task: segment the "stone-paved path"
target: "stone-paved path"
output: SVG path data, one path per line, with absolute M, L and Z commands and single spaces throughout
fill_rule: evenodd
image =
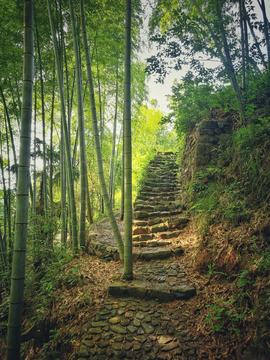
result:
M 174 300 L 185 301 L 196 294 L 196 289 L 190 285 L 184 269 L 177 262 L 173 262 L 176 256 L 182 256 L 183 250 L 176 240 L 189 220 L 182 216 L 182 210 L 177 199 L 179 188 L 177 177 L 177 166 L 175 162 L 175 157 L 173 153 L 157 154 L 154 160 L 150 162 L 144 184 L 134 204 L 133 239 L 134 281 L 122 281 L 123 267 L 114 277 L 114 281 L 109 288 L 109 297 L 99 310 L 91 322 L 83 325 L 82 334 L 82 339 L 77 356 L 79 360 L 88 359 L 172 359 L 192 360 L 196 358 L 196 349 L 199 343 L 197 338 L 192 337 L 190 330 L 193 320 L 189 318 L 181 305 L 178 309 L 170 310 L 169 302 Z M 94 232 L 90 233 L 90 252 L 98 256 L 118 260 L 118 254 L 107 222 L 103 221 L 93 227 Z
M 196 350 L 199 345 L 199 339 L 192 336 L 190 330 L 193 325 L 193 320 L 189 318 L 182 308 L 171 310 L 165 304 L 161 304 L 155 300 L 139 300 L 132 297 L 115 299 L 108 298 L 106 302 L 101 306 L 98 312 L 91 322 L 84 324 L 82 331 L 82 339 L 78 354 L 78 360 L 89 359 L 105 360 L 108 359 L 142 359 L 146 360 L 151 359 L 158 359 L 162 360 L 169 359 L 196 360 Z

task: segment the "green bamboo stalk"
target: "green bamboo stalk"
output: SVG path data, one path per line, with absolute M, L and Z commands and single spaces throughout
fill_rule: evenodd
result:
M 66 171 L 67 171 L 69 191 L 71 204 L 71 210 L 72 232 L 73 252 L 76 253 L 78 248 L 77 231 L 77 224 L 76 209 L 74 191 L 74 185 L 73 176 L 71 155 L 70 150 L 70 146 L 68 132 L 66 118 L 65 106 L 63 86 L 59 55 L 55 29 L 49 0 L 47 0 L 48 11 L 49 15 L 52 37 L 53 37 L 54 53 L 55 53 L 56 65 L 58 81 L 60 94 L 61 108 L 62 120 L 64 133 L 65 153 L 65 158 L 67 167 Z
M 41 94 L 42 115 L 42 124 L 43 144 L 43 186 L 44 202 L 45 218 L 47 215 L 48 206 L 47 201 L 47 179 L 46 158 L 46 148 L 45 127 L 45 108 L 44 93 L 43 78 L 42 69 L 41 54 L 39 42 L 38 30 L 36 18 L 35 16 L 35 26 L 36 30 L 37 46 L 38 51 L 39 67 L 40 78 Z
M 124 133 L 125 143 L 124 152 L 125 174 L 125 199 L 124 222 L 125 237 L 124 238 L 124 278 L 127 280 L 133 280 L 132 255 L 132 157 L 131 134 L 131 0 L 126 0 L 126 14 L 125 37 L 125 69 L 124 92 Z
M 32 106 L 33 88 L 34 56 L 33 7 L 33 0 L 24 0 L 24 53 L 23 76 L 23 100 L 21 118 L 20 147 L 20 158 L 18 170 L 17 196 L 16 211 L 16 220 L 14 244 L 11 283 L 10 304 L 9 311 L 6 360 L 20 360 L 21 331 L 22 321 L 23 299 L 25 271 L 26 250 L 28 218 L 29 188 L 30 149 L 31 139 Z
M 113 130 L 113 134 L 112 149 L 110 166 L 109 181 L 109 193 L 111 204 L 113 204 L 113 186 L 114 174 L 115 170 L 114 167 L 115 157 L 116 137 L 117 118 L 118 102 L 118 66 L 117 64 L 116 75 L 116 91 L 115 108 L 114 123 Z
M 83 247 L 85 246 L 85 231 L 86 209 L 86 162 L 85 139 L 84 121 L 83 110 L 83 99 L 82 92 L 81 75 L 77 34 L 76 26 L 73 7 L 73 1 L 69 0 L 70 13 L 72 26 L 73 42 L 75 60 L 76 78 L 77 101 L 78 123 L 79 136 L 80 156 L 80 215 L 79 232 L 79 236 L 80 246 Z
M 11 123 L 8 110 L 7 108 L 5 99 L 4 94 L 0 83 L 0 90 L 3 103 L 5 112 L 7 119 L 9 128 L 11 144 L 12 146 L 15 169 L 16 177 L 16 182 L 17 184 L 18 176 L 17 165 L 17 161 L 15 145 L 13 135 L 12 126 L 11 128 Z
M 101 191 L 104 202 L 109 220 L 116 240 L 120 256 L 122 260 L 124 255 L 123 243 L 122 238 L 113 213 L 106 186 L 104 177 L 103 164 L 100 147 L 99 136 L 97 122 L 96 110 L 95 103 L 94 91 L 91 67 L 86 30 L 85 18 L 84 9 L 84 1 L 80 0 L 80 10 L 82 26 L 82 32 L 85 54 L 87 71 L 89 91 L 90 95 L 90 99 L 92 118 L 92 122 L 94 134 L 95 147 L 99 179 Z

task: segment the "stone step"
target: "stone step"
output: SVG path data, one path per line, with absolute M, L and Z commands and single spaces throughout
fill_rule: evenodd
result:
M 168 175 L 170 174 L 168 174 L 162 175 L 150 173 L 149 172 L 146 176 L 146 180 L 147 179 L 150 181 L 162 181 L 166 180 L 171 181 L 178 181 L 177 175 L 175 174 Z
M 162 262 L 158 260 L 169 257 L 173 252 L 171 249 L 150 249 L 148 250 L 140 250 L 136 252 L 141 255 L 139 257 L 141 260 L 145 255 L 145 259 L 153 260 L 156 261 L 147 267 L 147 263 L 143 268 L 138 261 L 136 263 L 138 267 L 134 266 L 134 270 L 135 280 L 131 281 L 125 281 L 117 280 L 109 286 L 109 295 L 117 297 L 129 297 L 143 299 L 157 299 L 160 301 L 168 301 L 188 299 L 196 295 L 196 289 L 187 283 L 186 275 L 179 265 L 173 265 L 166 267 L 162 266 Z M 146 328 L 145 326 L 145 331 L 154 332 L 154 328 L 155 324 L 159 325 L 159 321 L 169 320 L 166 318 L 162 318 Z M 146 315 L 143 311 L 141 314 L 136 314 L 136 318 L 143 320 Z M 119 268 L 119 278 L 124 272 L 123 268 Z M 154 316 L 154 318 L 159 318 L 160 316 Z M 132 316 L 132 311 L 129 315 Z M 98 324 L 93 325 L 98 326 Z
M 162 239 L 169 239 L 176 238 L 184 231 L 178 230 L 175 230 L 173 231 L 162 232 L 157 235 Z
M 168 240 L 150 240 L 146 241 L 137 241 L 133 243 L 133 246 L 136 247 L 155 247 L 168 246 L 172 244 L 172 241 Z
M 141 191 L 140 195 L 139 196 L 149 197 L 160 196 L 164 198 L 171 196 L 176 196 L 174 195 L 178 194 L 178 191 L 168 192 L 164 192 L 148 191 Z
M 132 241 L 146 241 L 152 239 L 153 239 L 154 235 L 155 234 L 140 234 L 138 235 L 133 235 L 132 237 Z

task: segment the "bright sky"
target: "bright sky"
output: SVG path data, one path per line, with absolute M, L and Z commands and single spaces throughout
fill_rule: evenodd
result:
M 166 78 L 163 84 L 157 83 L 154 75 L 151 75 L 148 82 L 149 90 L 149 100 L 153 99 L 157 99 L 158 105 L 160 109 L 165 113 L 169 113 L 168 105 L 169 103 L 166 96 L 172 94 L 171 89 L 173 84 L 174 78 L 181 82 L 181 79 L 189 69 L 186 65 L 181 71 L 172 71 Z M 142 3 L 145 7 L 145 12 L 146 18 L 143 24 L 143 28 L 140 35 L 144 38 L 146 37 L 148 20 L 150 15 L 149 0 L 142 0 Z M 146 58 L 148 58 L 157 53 L 155 49 L 150 50 L 145 47 L 145 49 L 139 56 L 141 60 L 146 62 Z M 262 19 L 261 10 L 256 0 L 253 1 L 258 18 L 260 20 Z M 266 11 L 267 13 L 268 19 L 270 19 L 270 0 L 265 0 Z M 216 61 L 215 63 L 206 61 L 205 63 L 206 67 L 217 66 L 219 65 Z M 250 35 L 250 43 L 254 43 L 253 42 Z

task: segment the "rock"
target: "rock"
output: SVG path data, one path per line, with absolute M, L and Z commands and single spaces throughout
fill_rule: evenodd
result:
M 218 126 L 216 121 L 208 120 L 204 120 L 199 126 L 199 130 L 204 129 L 214 129 Z
M 141 348 L 141 344 L 139 342 L 135 341 L 133 345 L 133 351 L 139 351 Z
M 128 318 L 133 318 L 133 314 L 134 315 L 132 311 L 128 311 L 125 313 L 125 317 Z
M 95 322 L 91 322 L 91 326 L 94 327 L 104 327 L 108 325 L 108 322 L 106 321 L 99 321 Z
M 168 272 L 168 274 L 166 275 L 171 276 L 177 276 L 177 271 L 172 269 Z
M 149 226 L 154 225 L 160 223 L 161 219 L 158 217 L 156 218 L 150 219 L 148 223 Z
M 142 256 L 143 259 L 147 261 L 153 260 L 164 259 L 170 257 L 172 252 L 171 249 L 167 248 L 168 249 L 163 249 L 147 250 L 143 251 L 141 256 Z
M 78 357 L 85 358 L 89 357 L 89 353 L 86 346 L 84 345 L 80 345 L 79 351 L 78 353 Z
M 97 345 L 99 348 L 105 348 L 109 346 L 110 344 L 111 343 L 107 340 L 102 340 L 98 342 Z
M 181 285 L 183 286 L 174 286 L 172 287 L 173 293 L 177 300 L 178 299 L 187 299 L 191 297 L 196 295 L 196 289 L 193 287 L 185 285 Z
M 142 323 L 142 326 L 144 330 L 147 335 L 154 333 L 155 329 L 154 327 L 148 324 L 144 323 Z
M 177 231 L 171 231 L 160 233 L 159 236 L 163 239 L 167 239 L 176 238 L 183 232 L 179 230 L 175 230 Z
M 141 322 L 136 319 L 133 320 L 133 325 L 137 327 L 139 327 L 141 324 Z
M 88 238 L 90 241 L 94 241 L 97 240 L 99 235 L 97 234 L 99 233 L 90 232 L 88 236 Z
M 173 341 L 174 338 L 170 336 L 162 335 L 158 340 L 158 342 L 161 346 L 166 344 L 172 341 Z
M 130 320 L 128 318 L 124 318 L 126 319 L 121 320 L 120 324 L 123 326 L 126 326 L 130 324 Z
M 133 231 L 132 234 L 134 235 L 147 234 L 148 232 L 148 227 L 144 226 L 146 227 L 139 226 L 141 227 L 133 227 Z
M 202 135 L 197 138 L 198 142 L 204 143 L 217 144 L 219 140 L 220 139 L 216 136 L 213 136 L 205 134 L 206 135 Z
M 127 290 L 129 296 L 135 297 L 138 298 L 144 298 L 146 294 L 147 290 L 147 285 L 145 282 L 141 281 L 135 280 L 130 285 Z
M 118 297 L 124 296 L 127 292 L 127 283 L 120 281 L 116 281 L 112 284 L 108 286 L 110 287 L 108 289 L 110 295 L 115 296 L 120 296 Z
M 116 333 L 121 334 L 127 334 L 127 330 L 124 328 L 118 325 L 111 325 L 110 328 L 110 330 Z
M 88 334 L 98 334 L 102 333 L 102 329 L 100 328 L 91 328 L 88 330 Z
M 137 219 L 144 219 L 148 218 L 148 213 L 145 211 L 134 211 L 133 214 L 134 218 Z
M 178 246 L 173 249 L 176 256 L 177 254 L 178 256 L 183 254 L 184 252 L 184 250 L 182 246 Z M 178 274 L 177 277 L 180 277 L 178 275 L 180 274 Z
M 113 336 L 113 334 L 109 332 L 106 332 L 101 335 L 102 339 L 107 340 L 111 339 Z
M 113 349 L 117 351 L 119 351 L 123 348 L 122 347 L 120 343 L 113 343 L 112 346 Z
M 137 335 L 137 339 L 140 343 L 144 343 L 147 339 L 144 335 L 139 335 L 138 337 Z
M 132 238 L 133 241 L 144 241 L 149 240 L 153 238 L 153 234 L 142 234 L 138 235 L 134 235 Z
M 175 342 L 171 342 L 173 343 L 168 344 L 164 346 L 163 346 L 161 350 L 164 351 L 171 351 L 179 346 L 179 344 Z
M 147 226 L 148 222 L 143 220 L 136 220 L 138 221 L 135 220 L 134 219 L 133 224 L 135 227 L 140 226 Z
M 136 313 L 135 317 L 140 320 L 142 320 L 146 317 L 145 316 L 143 313 L 139 312 L 137 313 Z
M 86 333 L 89 329 L 91 326 L 92 325 L 88 322 L 89 323 L 84 324 L 82 328 L 82 334 Z
M 128 331 L 132 334 L 135 333 L 135 332 L 137 329 L 135 326 L 131 325 L 129 326 L 127 326 Z
M 171 242 L 173 241 L 167 240 L 159 240 L 158 242 L 157 240 L 157 245 L 160 246 L 167 246 L 173 243 Z
M 151 227 L 150 231 L 153 233 L 163 232 L 166 228 L 164 223 L 160 223 L 162 224 L 157 224 Z
M 173 295 L 169 293 L 167 286 L 162 284 L 153 284 L 151 288 L 148 291 L 148 296 L 151 298 L 158 299 L 162 301 L 169 301 L 173 300 Z
M 140 250 L 137 250 L 133 251 L 133 252 L 132 256 L 133 260 L 139 260 L 139 259 L 141 256 L 141 251 Z M 146 246 L 146 241 L 145 244 Z
M 151 247 L 157 247 L 158 245 L 158 241 L 156 240 L 149 240 L 147 243 L 148 246 Z
M 113 317 L 109 319 L 109 322 L 112 324 L 117 324 L 122 320 L 121 317 L 117 316 L 118 317 Z
M 112 348 L 110 347 L 106 349 L 106 354 L 108 358 L 112 357 L 114 354 L 114 352 Z

